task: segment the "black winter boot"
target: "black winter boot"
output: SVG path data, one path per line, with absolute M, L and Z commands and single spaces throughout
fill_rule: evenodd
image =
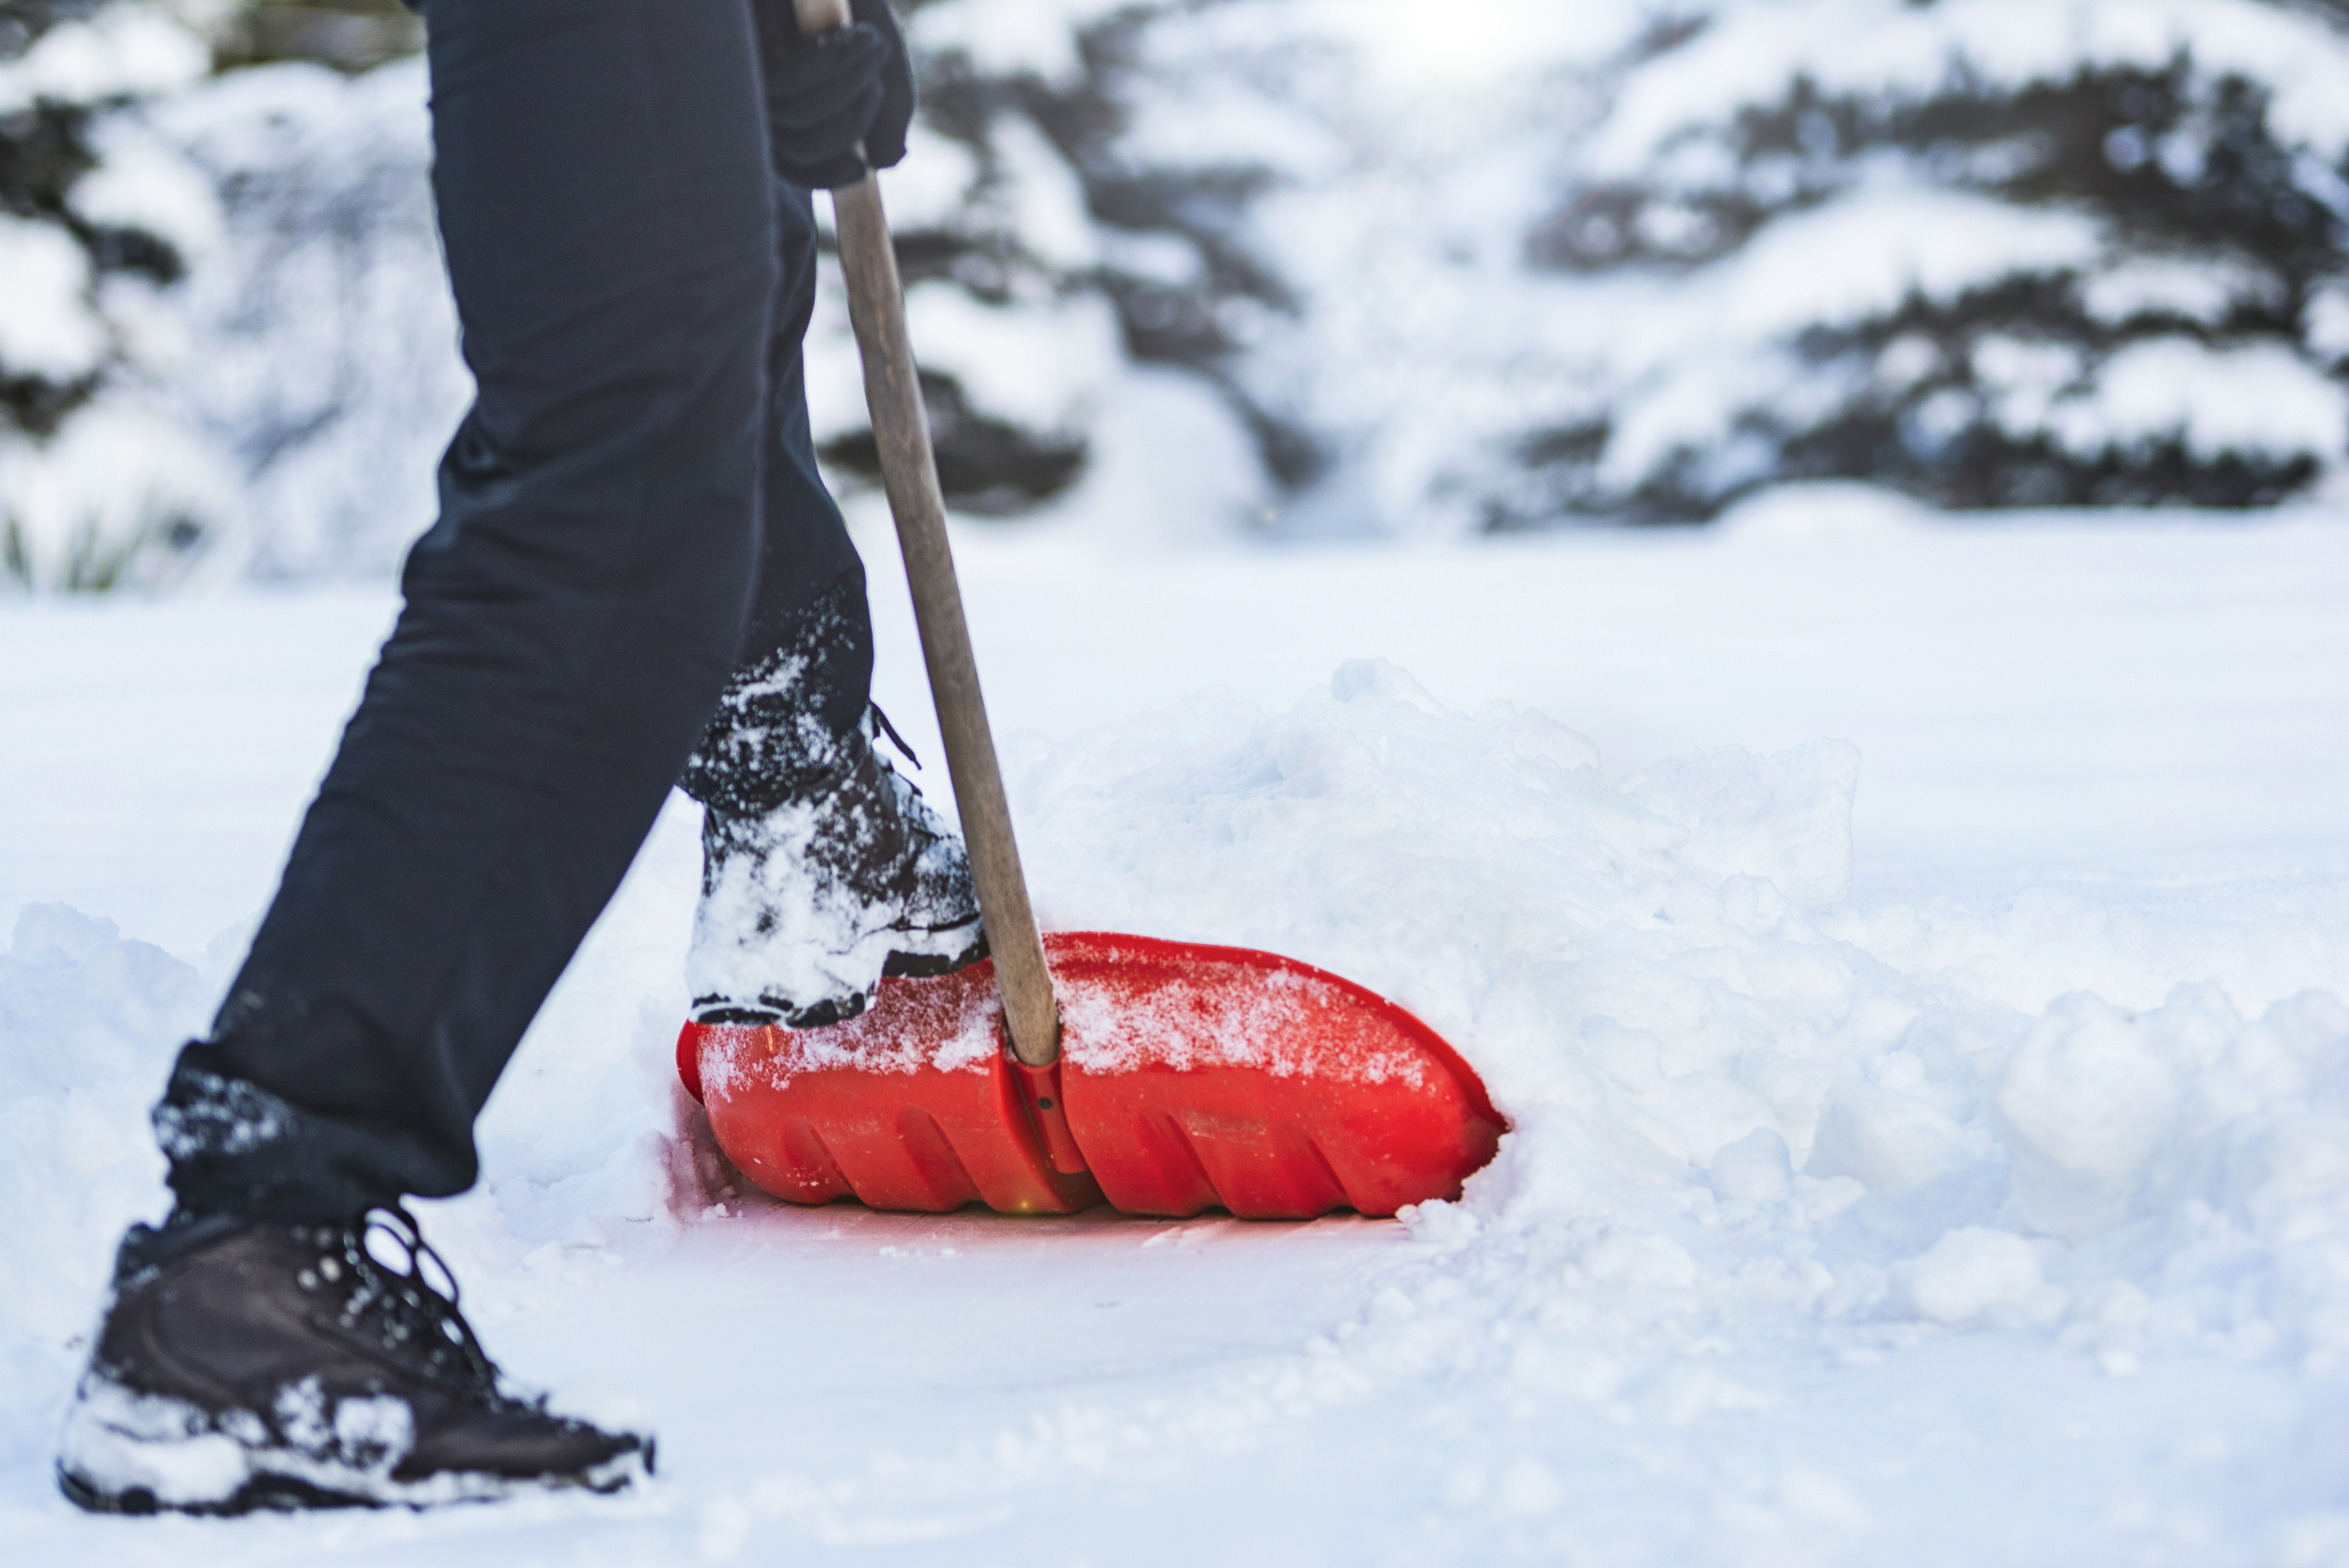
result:
M 436 1504 L 553 1487 L 615 1492 L 652 1469 L 652 1441 L 559 1417 L 507 1392 L 455 1304 L 422 1278 L 422 1260 L 438 1262 L 404 1212 L 377 1210 L 357 1224 L 292 1225 L 219 1218 L 134 1227 L 121 1246 L 112 1294 L 66 1424 L 57 1472 L 65 1496 L 93 1512 L 238 1514 L 259 1508 Z M 367 1249 L 369 1231 L 382 1231 L 407 1252 L 406 1270 L 391 1269 Z
M 779 1023 L 791 1028 L 823 1028 L 863 1012 L 882 977 L 950 973 L 987 955 L 964 845 L 857 729 L 831 742 L 833 765 L 823 785 L 807 797 L 740 816 L 712 801 L 705 807 L 703 889 L 686 968 L 696 1020 L 706 1023 Z
M 912 756 L 868 697 L 873 655 L 862 570 L 830 581 L 791 617 L 767 651 L 735 672 L 679 782 L 705 808 L 703 890 L 686 969 L 696 1021 L 822 1028 L 863 1012 L 882 977 L 949 973 L 987 954 L 963 843 L 874 749 L 882 732 Z

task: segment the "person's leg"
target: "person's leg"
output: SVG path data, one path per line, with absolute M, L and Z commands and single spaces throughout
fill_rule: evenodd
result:
M 562 1419 L 506 1393 L 462 1317 L 412 1261 L 423 1245 L 401 1214 L 362 1217 L 406 1195 L 460 1192 L 475 1177 L 472 1123 L 520 1034 L 629 864 L 735 663 L 757 561 L 765 344 L 777 262 L 762 103 L 743 0 L 429 0 L 440 216 L 478 399 L 443 460 L 441 518 L 408 558 L 405 608 L 294 847 L 279 892 L 208 1040 L 185 1049 L 156 1117 L 179 1204 L 170 1225 L 132 1230 L 61 1444 L 60 1484 L 84 1507 L 132 1511 L 450 1499 L 529 1485 L 618 1486 L 650 1465 L 649 1441 Z M 410 1267 L 390 1268 L 368 1243 L 376 1229 L 409 1248 Z
M 761 541 L 757 582 L 737 665 L 680 782 L 689 795 L 738 814 L 759 812 L 819 792 L 833 740 L 860 729 L 868 707 L 874 657 L 864 568 L 818 469 L 806 402 L 803 344 L 816 302 L 818 254 L 812 192 L 776 178 L 770 184 L 776 214 L 778 265 L 765 357 L 768 400 L 762 439 Z
M 862 1011 L 883 975 L 940 974 L 975 962 L 986 952 L 963 844 L 913 788 L 875 753 L 865 728 L 874 652 L 863 570 L 818 470 L 805 399 L 802 346 L 816 291 L 815 225 L 809 191 L 779 179 L 775 187 L 783 260 L 766 366 L 770 395 L 763 464 L 763 540 L 759 591 L 739 664 L 680 783 L 704 807 L 705 877 L 686 975 L 699 1020 L 818 1027 Z
M 778 260 L 762 107 L 744 6 L 637 0 L 430 0 L 437 199 L 477 399 L 443 460 L 440 519 L 412 550 L 403 582 L 407 603 L 295 846 L 280 890 L 208 1040 L 185 1051 L 159 1115 L 182 1207 L 322 1218 L 401 1195 L 461 1192 L 476 1174 L 472 1124 L 520 1035 L 628 866 L 735 664 L 756 564 L 763 362 Z

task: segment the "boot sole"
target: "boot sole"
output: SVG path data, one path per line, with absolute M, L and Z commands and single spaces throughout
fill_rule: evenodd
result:
M 958 972 L 992 955 L 983 929 L 974 940 L 952 954 L 941 952 L 918 953 L 892 951 L 885 961 L 883 972 L 884 978 L 933 978 Z M 934 938 L 948 935 L 965 928 L 959 926 L 925 933 Z
M 655 1444 L 649 1439 L 640 1450 L 627 1451 L 581 1474 L 514 1477 L 452 1472 L 409 1484 L 350 1472 L 352 1487 L 346 1491 L 321 1480 L 264 1468 L 273 1457 L 326 1475 L 338 1468 L 286 1451 L 248 1450 L 250 1472 L 235 1491 L 222 1497 L 166 1500 L 148 1486 L 136 1485 L 111 1491 L 60 1463 L 55 1473 L 61 1494 L 86 1513 L 142 1518 L 169 1513 L 204 1517 L 235 1517 L 258 1512 L 290 1512 L 403 1507 L 417 1510 L 455 1503 L 495 1501 L 528 1493 L 579 1491 L 596 1496 L 613 1496 L 649 1478 L 655 1469 Z

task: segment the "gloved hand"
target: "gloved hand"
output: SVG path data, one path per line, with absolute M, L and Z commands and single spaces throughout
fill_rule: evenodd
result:
M 885 0 L 851 0 L 854 25 L 808 39 L 801 38 L 790 0 L 759 0 L 752 6 L 765 87 L 774 166 L 784 178 L 809 187 L 831 188 L 854 183 L 870 169 L 892 167 L 903 159 L 915 102 L 914 83 L 903 37 Z M 862 139 L 866 156 L 860 161 L 855 150 Z

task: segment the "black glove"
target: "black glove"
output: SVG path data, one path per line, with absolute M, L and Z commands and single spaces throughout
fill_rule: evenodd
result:
M 772 158 L 776 172 L 796 183 L 829 189 L 853 183 L 872 169 L 892 167 L 902 160 L 916 98 L 908 54 L 886 0 L 851 0 L 854 24 L 808 40 L 801 37 L 790 0 L 761 0 L 752 6 L 767 99 Z M 865 158 L 855 150 L 861 139 Z

